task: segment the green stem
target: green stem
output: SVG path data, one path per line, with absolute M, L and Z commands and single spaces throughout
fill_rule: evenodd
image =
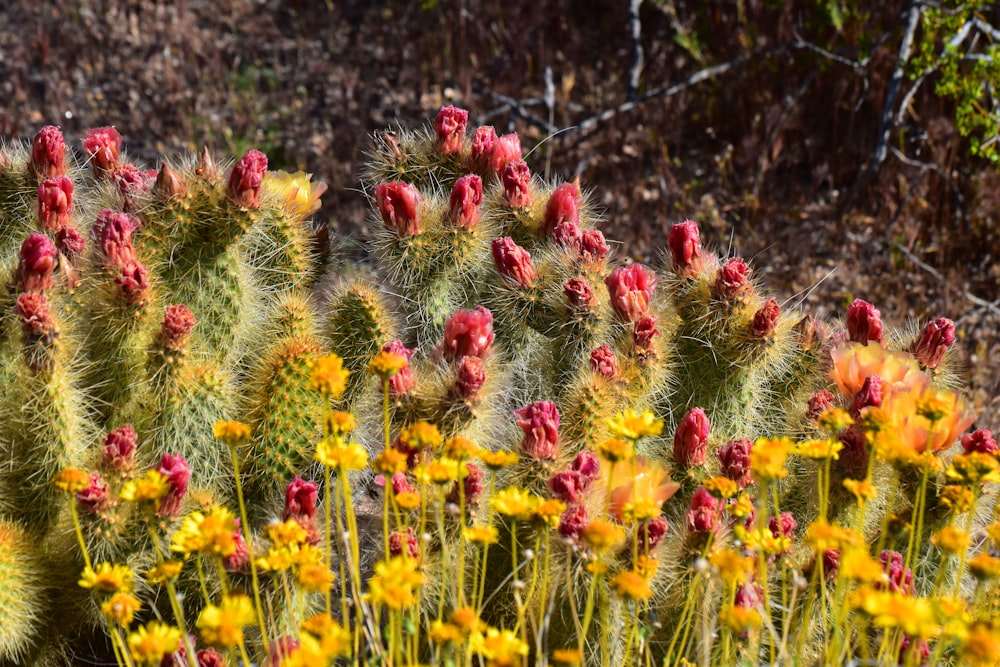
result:
M 230 446 L 230 450 L 234 473 L 238 502 L 240 508 L 243 532 L 249 555 L 255 604 L 255 608 L 265 654 L 269 654 L 269 644 L 260 595 L 260 588 L 252 540 L 252 536 L 245 503 L 240 475 L 239 463 L 235 447 Z

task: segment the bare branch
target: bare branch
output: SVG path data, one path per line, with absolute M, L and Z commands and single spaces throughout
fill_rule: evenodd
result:
M 914 2 L 907 8 L 906 26 L 899 52 L 896 65 L 889 84 L 883 111 L 879 139 L 872 162 L 869 168 L 869 172 L 874 172 L 885 161 L 892 125 L 893 112 L 902 81 L 906 64 L 909 60 L 914 36 L 918 25 L 922 7 L 920 3 Z
M 895 125 L 901 123 L 904 115 L 908 109 L 912 99 L 927 77 L 938 69 L 943 62 L 948 49 L 956 47 L 967 37 L 973 23 L 974 22 L 970 21 L 964 24 L 947 44 L 938 57 L 934 64 L 927 67 L 919 76 L 903 98 L 895 118 Z
M 641 39 L 641 24 L 639 11 L 643 0 L 630 0 L 629 9 L 629 17 L 631 36 L 633 62 L 629 74 L 627 101 L 635 101 L 638 95 L 638 91 L 640 76 L 643 67 L 644 57 Z
M 549 134 L 555 133 L 559 130 L 548 123 L 543 119 L 525 110 L 523 102 L 482 87 L 483 86 L 473 85 L 472 90 L 473 94 L 481 95 L 502 103 L 517 117 L 529 124 L 540 129 Z

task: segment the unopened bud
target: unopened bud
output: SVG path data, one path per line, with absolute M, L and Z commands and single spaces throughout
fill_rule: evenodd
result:
M 115 283 L 123 300 L 129 305 L 135 307 L 143 306 L 147 301 L 150 284 L 148 278 L 147 272 L 144 266 L 137 261 L 124 266 L 121 271 L 121 275 L 115 279 Z
M 474 132 L 472 140 L 471 155 L 473 165 L 478 169 L 483 171 L 491 167 L 490 160 L 493 148 L 497 140 L 497 135 L 494 126 L 481 126 Z
M 590 355 L 590 366 L 592 371 L 608 378 L 614 377 L 618 372 L 617 358 L 609 345 L 602 345 L 593 350 Z
M 693 276 L 700 272 L 704 266 L 703 253 L 700 242 L 700 233 L 696 222 L 688 219 L 683 222 L 673 225 L 668 233 L 668 243 L 671 253 L 675 270 L 679 275 L 688 276 Z
M 65 162 L 65 143 L 64 138 L 59 128 L 55 126 L 45 126 L 35 136 L 32 143 L 30 170 L 41 179 L 65 176 L 66 171 Z
M 590 261 L 602 261 L 607 258 L 610 251 L 609 247 L 602 232 L 596 229 L 590 229 L 582 231 L 580 248 L 583 259 Z
M 927 324 L 912 344 L 910 350 L 921 364 L 926 368 L 935 369 L 939 367 L 943 360 L 945 355 L 954 342 L 955 338 L 955 327 L 954 322 L 946 318 L 938 318 Z
M 56 235 L 56 244 L 59 250 L 70 259 L 72 259 L 82 254 L 85 250 L 86 240 L 79 230 L 74 225 L 66 225 L 59 230 Z
M 159 343 L 165 349 L 172 352 L 179 352 L 185 347 L 188 339 L 196 323 L 196 317 L 185 304 L 175 304 L 167 307 L 159 335 Z
M 563 286 L 563 291 L 570 305 L 576 310 L 587 311 L 591 310 L 594 304 L 595 294 L 588 281 L 583 276 L 576 276 L 566 281 Z
M 728 260 L 721 268 L 713 290 L 718 297 L 727 301 L 740 301 L 753 290 L 752 286 L 748 279 L 750 271 L 749 267 L 742 258 L 735 257 Z
M 522 160 L 522 151 L 519 136 L 515 133 L 510 133 L 496 138 L 492 143 L 489 158 L 489 165 L 494 174 L 498 176 L 502 176 L 508 164 L 518 162 Z
M 710 423 L 703 409 L 697 406 L 688 411 L 681 420 L 677 427 L 674 436 L 673 458 L 676 463 L 686 466 L 695 466 L 704 464 L 706 457 L 710 427 Z
M 82 143 L 84 149 L 88 155 L 95 172 L 100 171 L 109 172 L 119 165 L 122 138 L 119 132 L 113 127 L 102 127 L 89 130 Z
M 467 110 L 462 109 L 452 106 L 447 106 L 440 110 L 435 120 L 434 128 L 438 138 L 438 149 L 445 155 L 457 153 L 461 151 L 469 114 Z
M 161 167 L 160 171 L 157 176 L 155 184 L 155 191 L 164 199 L 170 199 L 182 197 L 187 193 L 187 187 L 182 178 L 171 168 L 169 164 L 165 163 Z
M 207 146 L 203 146 L 203 149 L 199 155 L 196 164 L 195 173 L 199 176 L 208 180 L 213 180 L 217 178 L 219 174 L 216 164 Z
M 847 328 L 850 340 L 866 345 L 871 341 L 881 344 L 883 340 L 883 326 L 880 313 L 872 304 L 857 298 L 848 309 L 847 320 Z
M 260 189 L 266 174 L 268 162 L 266 155 L 255 149 L 250 149 L 232 169 L 227 186 L 227 195 L 231 202 L 238 206 L 248 208 L 257 208 L 260 204 Z
M 40 183 L 38 189 L 39 223 L 42 230 L 51 233 L 56 233 L 70 222 L 73 203 L 74 185 L 72 180 L 66 177 L 55 177 L 46 179 Z
M 754 315 L 751 324 L 751 333 L 754 337 L 766 339 L 771 337 L 775 332 L 780 316 L 780 309 L 775 299 L 769 298 L 764 304 Z
M 474 174 L 469 174 L 458 179 L 455 184 L 450 195 L 448 217 L 449 221 L 456 226 L 469 230 L 473 229 L 478 224 L 480 217 L 479 208 L 483 199 L 482 190 L 483 186 L 481 178 Z
M 396 231 L 398 236 L 403 237 L 415 236 L 421 232 L 421 222 L 419 214 L 422 198 L 416 187 L 410 184 L 400 181 L 381 183 L 375 188 L 376 204 L 384 223 L 387 227 Z
M 531 203 L 531 195 L 530 188 L 531 174 L 527 163 L 522 160 L 507 163 L 502 173 L 502 182 L 504 190 L 503 202 L 511 209 L 522 209 L 528 207 Z
M 492 240 L 492 252 L 495 264 L 501 275 L 524 288 L 532 287 L 537 276 L 529 253 L 517 244 L 509 236 Z
M 478 400 L 480 392 L 487 379 L 482 359 L 475 356 L 464 356 L 461 361 L 455 386 L 459 397 L 468 402 L 473 403 Z
M 579 208 L 580 192 L 578 187 L 573 183 L 564 183 L 555 189 L 546 204 L 543 220 L 543 231 L 546 237 L 550 237 L 557 226 L 563 223 L 570 223 L 579 224 Z
M 57 263 L 57 250 L 47 235 L 32 232 L 22 244 L 19 254 L 19 262 L 15 276 L 18 292 L 40 292 L 50 288 L 53 283 L 53 273 Z

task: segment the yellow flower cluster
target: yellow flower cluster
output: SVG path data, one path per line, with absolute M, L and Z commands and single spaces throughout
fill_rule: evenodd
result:
M 230 649 L 243 642 L 243 627 L 255 623 L 256 618 L 250 599 L 244 595 L 238 594 L 232 594 L 224 597 L 219 605 L 210 604 L 205 606 L 199 615 L 196 625 L 200 632 L 201 639 L 207 644 L 216 647 Z
M 634 441 L 646 436 L 659 436 L 662 432 L 664 423 L 662 419 L 657 419 L 651 411 L 645 410 L 640 413 L 632 409 L 628 409 L 615 415 L 606 422 L 611 433 L 616 436 Z
M 223 507 L 213 507 L 205 513 L 195 511 L 183 519 L 181 526 L 172 536 L 170 550 L 186 556 L 198 554 L 208 557 L 230 557 L 237 549 L 236 534 L 237 530 L 234 513 Z
M 375 565 L 375 575 L 369 579 L 369 594 L 373 604 L 385 606 L 395 610 L 400 610 L 412 607 L 417 601 L 416 593 L 418 588 L 424 584 L 425 577 L 419 570 L 417 560 L 402 556 L 397 556 L 381 561 Z

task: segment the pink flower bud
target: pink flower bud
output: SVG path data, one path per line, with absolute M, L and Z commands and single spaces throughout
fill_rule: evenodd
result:
M 492 240 L 492 252 L 495 264 L 499 272 L 503 277 L 524 288 L 532 287 L 537 276 L 529 253 L 517 244 L 509 236 Z
M 473 229 L 478 223 L 480 218 L 479 208 L 483 199 L 482 190 L 483 186 L 481 178 L 474 174 L 469 174 L 458 179 L 453 188 L 450 196 L 448 218 L 450 222 L 456 226 L 469 230 Z
M 596 229 L 582 230 L 581 237 L 581 254 L 583 259 L 587 261 L 598 262 L 606 259 L 610 251 L 609 247 L 602 232 Z
M 556 244 L 561 246 L 566 249 L 577 253 L 581 253 L 583 233 L 577 222 L 569 221 L 564 221 L 556 225 L 548 236 L 549 240 Z
M 283 635 L 269 645 L 269 654 L 267 660 L 263 663 L 262 667 L 284 667 L 286 659 L 290 657 L 296 649 L 300 648 L 300 642 L 293 637 Z M 219 667 L 225 667 L 225 662 L 221 662 Z M 159 667 L 166 667 L 163 664 Z M 198 667 L 204 667 L 199 664 Z M 180 665 L 176 667 L 184 667 Z
M 592 371 L 601 375 L 607 378 L 612 378 L 616 376 L 618 372 L 617 358 L 609 345 L 602 345 L 593 350 L 590 355 L 590 367 Z
M 557 226 L 566 223 L 579 224 L 579 203 L 581 195 L 578 187 L 573 183 L 564 183 L 555 189 L 546 204 L 544 212 L 542 228 L 546 238 L 550 237 Z
M 111 211 L 106 208 L 99 213 L 92 232 L 98 234 L 105 259 L 105 264 L 110 267 L 123 268 L 136 262 L 132 239 L 132 233 L 138 226 L 138 221 L 128 213 Z
M 871 304 L 860 299 L 856 299 L 848 309 L 847 320 L 847 328 L 851 342 L 852 341 L 867 345 L 869 341 L 874 341 L 880 344 L 883 342 L 883 325 L 879 311 Z
M 473 403 L 477 401 L 481 390 L 487 379 L 482 359 L 475 356 L 465 356 L 461 358 L 455 387 L 459 397 L 468 402 Z
M 416 534 L 412 527 L 407 527 L 403 530 L 397 530 L 392 532 L 389 537 L 389 555 L 396 557 L 403 555 L 405 549 L 405 555 L 410 558 L 415 559 L 419 558 L 419 545 Z
M 71 259 L 83 254 L 86 244 L 85 238 L 75 226 L 68 224 L 57 231 L 56 238 L 56 243 L 58 250 Z
M 162 500 L 157 514 L 162 517 L 171 516 L 176 516 L 180 508 L 181 501 L 187 490 L 191 474 L 190 468 L 184 457 L 178 454 L 164 454 L 161 459 L 157 470 L 166 478 L 170 488 L 167 494 Z
M 854 395 L 850 411 L 855 418 L 859 415 L 861 410 L 868 407 L 877 407 L 881 406 L 883 397 L 883 383 L 881 378 L 877 375 L 870 375 L 866 377 L 861 389 Z
M 594 453 L 589 450 L 582 450 L 574 459 L 570 466 L 571 470 L 580 474 L 584 482 L 585 488 L 600 475 L 600 464 Z
M 824 552 L 822 557 L 823 573 L 829 580 L 836 580 L 839 569 L 841 554 L 840 549 L 829 549 Z
M 286 486 L 285 503 L 282 515 L 282 520 L 295 519 L 307 533 L 307 541 L 313 545 L 319 544 L 321 537 L 316 520 L 316 503 L 318 488 L 316 482 L 304 480 L 297 474 L 294 479 Z
M 632 335 L 634 348 L 638 354 L 648 355 L 654 353 L 653 338 L 660 333 L 656 327 L 657 319 L 654 315 L 647 314 L 640 317 L 635 321 Z
M 612 308 L 621 319 L 627 322 L 634 322 L 647 313 L 658 280 L 654 272 L 641 264 L 631 264 L 627 266 L 616 268 L 604 281 L 610 295 Z
M 64 177 L 47 178 L 39 184 L 38 191 L 39 223 L 41 228 L 46 232 L 55 233 L 70 222 L 70 216 L 72 211 L 74 187 L 72 179 Z
M 421 232 L 421 221 L 419 215 L 419 209 L 422 202 L 422 197 L 415 186 L 401 181 L 381 183 L 375 187 L 376 204 L 382 217 L 383 222 L 387 227 L 396 231 L 398 236 L 403 237 L 415 236 Z
M 554 459 L 558 451 L 559 437 L 558 433 L 560 418 L 556 405 L 551 401 L 539 401 L 514 411 L 518 424 L 524 433 L 521 448 L 524 453 L 535 459 Z
M 57 264 L 57 250 L 47 235 L 32 232 L 22 244 L 19 254 L 19 262 L 15 275 L 18 291 L 23 292 L 40 292 L 50 288 L 53 283 L 53 272 Z
M 14 311 L 21 321 L 23 332 L 27 338 L 34 339 L 52 336 L 55 326 L 48 301 L 44 294 L 40 292 L 28 292 L 19 295 L 16 300 Z
M 972 433 L 966 434 L 961 437 L 961 445 L 966 453 L 979 452 L 987 454 L 995 454 L 998 450 L 997 444 L 990 430 L 985 428 L 977 430 Z
M 489 156 L 489 167 L 498 177 L 503 175 L 506 167 L 510 163 L 515 163 L 522 160 L 522 151 L 519 137 L 516 133 L 512 133 L 496 138 L 492 143 Z
M 671 253 L 675 270 L 678 275 L 689 276 L 696 276 L 704 267 L 705 261 L 703 257 L 700 242 L 700 234 L 697 223 L 691 220 L 686 220 L 681 223 L 673 225 L 668 234 L 668 243 Z
M 102 449 L 101 466 L 104 470 L 118 473 L 129 472 L 134 466 L 134 455 L 138 439 L 136 432 L 131 425 L 126 424 L 109 432 L 105 439 Z
M 699 487 L 694 493 L 686 515 L 687 528 L 689 532 L 702 532 L 713 531 L 718 528 L 721 511 L 721 502 L 715 498 L 703 487 Z
M 548 488 L 554 497 L 563 502 L 569 504 L 579 503 L 583 498 L 583 493 L 586 487 L 582 476 L 577 472 L 571 470 L 557 473 L 550 477 L 547 483 Z
M 466 473 L 462 480 L 464 499 L 466 507 L 477 505 L 485 488 L 483 481 L 484 475 L 482 469 L 476 464 L 472 462 L 465 463 Z M 446 502 L 455 504 L 459 504 L 462 499 L 459 494 L 459 488 L 458 483 L 456 481 L 446 497 Z
M 780 309 L 775 299 L 769 298 L 754 315 L 751 324 L 751 335 L 757 338 L 770 338 L 775 332 L 780 316 Z
M 114 282 L 118 287 L 121 298 L 129 305 L 135 307 L 143 306 L 147 301 L 148 293 L 150 285 L 145 267 L 136 261 L 123 267 L 120 276 L 116 278 Z
M 955 327 L 953 322 L 946 318 L 938 318 L 926 325 L 917 338 L 912 344 L 910 350 L 921 364 L 926 368 L 935 369 L 939 367 L 943 360 L 946 353 L 955 340 Z
M 716 452 L 719 460 L 722 474 L 736 483 L 741 489 L 753 483 L 750 465 L 750 456 L 752 448 L 752 442 L 747 439 L 735 439 L 729 441 Z
M 821 414 L 835 405 L 835 396 L 828 390 L 823 389 L 813 392 L 808 400 L 807 419 L 812 422 L 818 419 Z
M 55 126 L 45 126 L 35 136 L 32 143 L 31 158 L 31 169 L 40 179 L 64 176 L 66 172 L 65 161 L 65 141 L 59 128 Z
M 752 286 L 748 279 L 750 268 L 742 258 L 736 257 L 728 260 L 720 270 L 713 291 L 718 297 L 727 301 L 738 301 L 752 291 Z
M 438 138 L 438 148 L 443 155 L 457 153 L 461 151 L 469 114 L 467 110 L 452 106 L 442 107 L 435 120 L 434 128 Z
M 491 167 L 490 162 L 493 148 L 497 141 L 497 135 L 494 126 L 481 126 L 474 132 L 472 140 L 471 156 L 473 164 L 478 170 L 483 171 Z
M 133 196 L 147 191 L 151 183 L 156 176 L 156 171 L 143 172 L 131 164 L 122 164 L 115 168 L 111 174 L 111 179 L 119 193 L 123 197 L 127 204 L 131 205 Z
M 82 143 L 84 149 L 90 158 L 94 171 L 110 171 L 118 166 L 122 141 L 120 133 L 113 127 L 90 128 Z
M 165 349 L 172 352 L 179 352 L 184 348 L 191 333 L 196 323 L 196 318 L 187 306 L 182 304 L 175 304 L 167 307 L 160 330 L 158 340 L 161 346 Z
M 416 349 L 407 349 L 400 339 L 388 342 L 382 347 L 382 351 L 406 357 L 407 363 L 388 379 L 389 393 L 392 398 L 399 398 L 409 393 L 415 387 L 416 381 L 413 376 L 409 361 L 416 352 Z
M 235 549 L 233 553 L 223 559 L 223 564 L 226 571 L 230 573 L 248 574 L 250 571 L 250 554 L 240 526 L 241 520 L 236 517 L 235 522 L 236 529 L 233 533 L 233 538 L 235 545 Z
M 589 523 L 586 508 L 582 505 L 570 505 L 563 513 L 560 517 L 558 532 L 563 538 L 571 540 L 578 541 Z
M 494 338 L 492 313 L 483 306 L 479 306 L 474 310 L 457 310 L 445 324 L 443 353 L 446 360 L 452 362 L 460 359 L 465 356 L 474 356 L 484 360 L 488 357 Z
M 897 658 L 897 664 L 902 665 L 917 665 L 921 666 L 925 665 L 931 654 L 929 642 L 925 639 L 919 639 L 903 633 L 899 645 L 899 652 Z
M 237 206 L 249 208 L 257 208 L 260 203 L 260 189 L 267 171 L 268 161 L 266 155 L 255 149 L 250 149 L 231 170 L 227 186 L 227 196 L 231 202 Z
M 900 552 L 892 550 L 883 550 L 880 555 L 883 570 L 887 576 L 888 580 L 885 584 L 879 583 L 874 584 L 877 591 L 887 589 L 892 592 L 900 592 L 905 595 L 911 594 L 913 589 L 912 569 L 904 567 L 904 558 Z
M 638 549 L 640 554 L 647 555 L 661 543 L 669 530 L 669 524 L 666 518 L 661 516 L 639 525 L 638 532 L 639 538 L 638 543 Z
M 75 494 L 76 501 L 80 507 L 95 517 L 108 505 L 109 500 L 108 485 L 103 480 L 98 472 L 91 472 L 89 476 L 89 484 L 87 488 Z
M 769 525 L 769 529 L 775 538 L 785 537 L 789 538 L 793 537 L 795 531 L 798 526 L 793 514 L 790 512 L 783 512 L 778 516 L 770 518 Z
M 502 182 L 504 190 L 503 200 L 505 205 L 512 209 L 520 209 L 527 208 L 531 203 L 531 194 L 530 190 L 531 172 L 526 162 L 520 160 L 515 162 L 511 162 L 506 165 L 502 173 Z
M 708 442 L 710 430 L 710 423 L 703 409 L 698 406 L 688 411 L 681 420 L 676 429 L 674 436 L 673 458 L 676 463 L 686 466 L 692 466 L 703 465 L 706 459 Z
M 593 308 L 595 296 L 594 292 L 587 280 L 583 277 L 577 276 L 566 281 L 563 286 L 563 291 L 571 307 L 577 310 L 584 311 L 589 311 Z
M 410 485 L 405 473 L 401 472 L 396 472 L 391 479 L 391 486 L 393 495 L 398 495 L 402 493 L 412 493 L 416 490 Z
M 734 597 L 733 606 L 746 609 L 754 609 L 758 607 L 763 599 L 763 589 L 758 585 L 751 581 L 737 586 Z

